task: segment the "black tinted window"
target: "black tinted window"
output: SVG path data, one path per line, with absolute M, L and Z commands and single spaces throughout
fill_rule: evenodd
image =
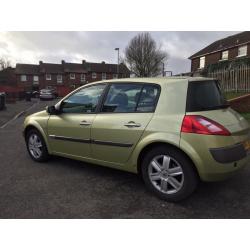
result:
M 135 111 L 142 112 L 153 112 L 155 108 L 159 93 L 159 89 L 157 86 L 149 85 L 145 85 L 140 95 L 139 104 L 138 102 L 137 110 Z
M 105 87 L 105 85 L 95 85 L 90 87 L 84 88 L 73 94 L 62 102 L 62 106 L 61 109 L 63 113 L 91 113 L 95 112 L 98 103 L 102 93 Z
M 187 102 L 186 111 L 189 112 L 201 111 L 217 109 L 224 108 L 228 105 L 220 89 L 219 85 L 217 81 L 209 81 L 189 82 L 187 97 Z

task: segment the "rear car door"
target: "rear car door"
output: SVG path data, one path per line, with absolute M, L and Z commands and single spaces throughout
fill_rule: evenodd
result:
M 51 148 L 54 153 L 66 155 L 71 156 L 69 155 L 87 158 L 91 157 L 90 139 L 91 126 L 95 118 L 96 114 L 96 109 L 99 101 L 106 85 L 107 84 L 96 84 L 98 85 L 93 85 L 83 88 L 78 91 L 74 93 L 63 101 L 60 106 L 60 113 L 57 115 L 51 115 L 48 122 L 48 132 L 50 144 Z
M 134 148 L 138 142 L 142 134 L 152 117 L 157 103 L 160 91 L 160 86 L 155 84 L 129 83 L 112 83 L 103 102 L 103 104 L 93 123 L 91 131 L 92 151 L 93 158 L 98 160 L 120 164 L 124 164 L 128 159 Z

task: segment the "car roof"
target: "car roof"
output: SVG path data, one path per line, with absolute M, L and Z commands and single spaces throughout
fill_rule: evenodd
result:
M 85 85 L 83 86 L 90 85 L 91 85 L 99 83 L 120 83 L 124 82 L 129 83 L 149 83 L 162 84 L 166 84 L 176 82 L 183 82 L 183 80 L 190 81 L 199 81 L 214 80 L 213 78 L 197 77 L 178 76 L 173 76 L 171 77 L 157 77 L 139 78 L 122 78 L 118 79 L 106 80 L 94 82 Z

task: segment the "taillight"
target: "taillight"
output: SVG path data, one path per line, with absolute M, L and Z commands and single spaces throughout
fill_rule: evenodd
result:
M 181 130 L 181 132 L 188 133 L 192 133 L 210 135 L 217 135 L 230 136 L 231 134 L 227 129 L 220 124 L 208 118 L 198 115 L 186 115 L 183 120 Z

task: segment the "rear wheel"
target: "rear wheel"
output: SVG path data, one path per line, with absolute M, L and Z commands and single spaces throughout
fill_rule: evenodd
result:
M 46 161 L 49 157 L 49 156 L 45 142 L 42 136 L 39 131 L 35 129 L 32 129 L 28 131 L 26 137 L 26 144 L 29 154 L 34 161 L 41 162 Z
M 145 183 L 148 188 L 156 194 L 159 198 L 169 201 L 179 201 L 188 197 L 195 189 L 197 185 L 198 178 L 196 173 L 191 162 L 184 154 L 177 150 L 171 147 L 159 146 L 149 151 L 145 156 L 142 163 L 142 176 Z

